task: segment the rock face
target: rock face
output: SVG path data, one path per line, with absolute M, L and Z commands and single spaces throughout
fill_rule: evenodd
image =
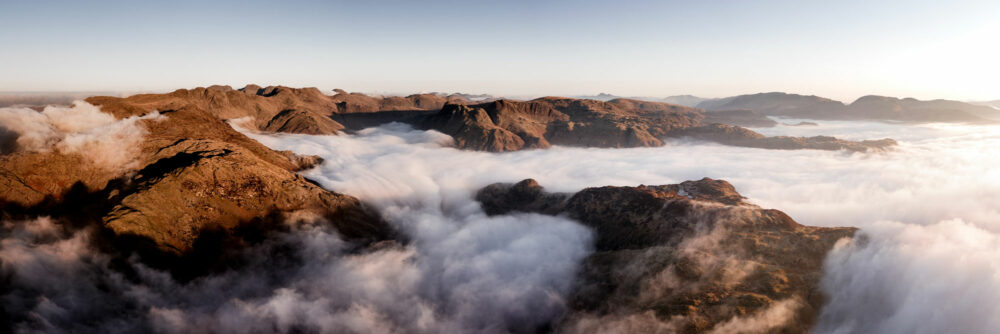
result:
M 746 202 L 728 182 L 706 178 L 679 184 L 656 186 L 588 188 L 574 194 L 548 193 L 532 179 L 513 184 L 493 184 L 479 191 L 477 197 L 485 211 L 492 215 L 517 211 L 569 216 L 592 228 L 596 236 L 595 253 L 585 260 L 578 287 L 570 302 L 572 310 L 559 325 L 564 332 L 705 332 L 713 329 L 728 332 L 738 331 L 740 325 L 755 321 L 759 332 L 805 333 L 813 324 L 824 299 L 818 288 L 824 256 L 839 239 L 853 236 L 855 228 L 825 228 L 800 225 L 780 211 L 761 208 Z
M 80 205 L 80 197 L 69 200 L 65 197 L 74 191 L 89 193 L 82 198 L 92 202 L 96 215 L 105 228 L 117 235 L 147 239 L 161 251 L 180 255 L 189 251 L 202 230 L 228 230 L 247 222 L 277 214 L 302 212 L 325 218 L 347 238 L 357 240 L 381 240 L 393 237 L 393 230 L 376 215 L 365 208 L 356 198 L 324 190 L 293 172 L 320 163 L 318 157 L 302 157 L 286 152 L 274 151 L 234 130 L 216 115 L 227 111 L 208 112 L 190 104 L 164 113 L 165 119 L 143 123 L 148 132 L 142 142 L 134 169 L 121 174 L 97 168 L 78 155 L 67 155 L 54 152 L 17 152 L 0 157 L 0 213 L 4 216 L 37 208 L 43 213 L 68 205 Z M 137 110 L 119 102 L 112 102 L 119 118 Z

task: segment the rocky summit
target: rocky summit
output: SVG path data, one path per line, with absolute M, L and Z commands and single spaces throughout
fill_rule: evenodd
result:
M 219 117 L 220 112 L 232 115 L 233 111 L 218 110 L 210 112 L 189 101 L 182 103 L 176 100 L 170 109 L 165 104 L 147 108 L 161 110 L 160 120 L 142 120 L 141 125 L 148 132 L 139 146 L 130 169 L 123 171 L 100 168 L 78 154 L 64 154 L 57 151 L 42 152 L 20 151 L 0 156 L 0 206 L 8 218 L 31 212 L 42 214 L 68 206 L 80 206 L 82 200 L 96 211 L 91 213 L 108 229 L 116 234 L 147 239 L 159 250 L 180 255 L 190 250 L 202 231 L 208 229 L 232 229 L 243 223 L 280 213 L 307 212 L 327 219 L 349 238 L 380 240 L 393 235 L 391 229 L 354 197 L 325 190 L 294 172 L 319 163 L 318 157 L 307 157 L 272 150 L 236 131 Z M 108 103 L 109 107 L 102 109 L 123 117 L 151 112 L 131 104 L 99 98 L 90 101 Z M 216 94 L 209 90 L 202 90 L 199 94 Z
M 493 215 L 521 212 L 568 216 L 593 229 L 596 236 L 595 252 L 585 260 L 578 285 L 570 300 L 571 311 L 559 325 L 569 332 L 597 332 L 618 331 L 699 333 L 713 330 L 725 332 L 727 327 L 780 313 L 781 320 L 759 331 L 774 333 L 804 333 L 813 325 L 825 299 L 818 286 L 825 256 L 838 240 L 852 237 L 857 229 L 846 227 L 832 228 L 803 226 L 781 211 L 761 208 L 748 202 L 726 181 L 705 178 L 678 184 L 655 186 L 587 188 L 572 194 L 546 192 L 535 180 L 529 179 L 513 184 L 497 183 L 481 189 L 476 196 L 487 213 Z

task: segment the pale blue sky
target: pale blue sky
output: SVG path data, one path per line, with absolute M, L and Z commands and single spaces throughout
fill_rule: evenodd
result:
M 1000 1 L 432 1 L 250 1 L 205 3 L 198 1 L 0 1 L 0 91 L 155 91 L 215 84 L 278 84 L 385 93 L 439 91 L 520 95 L 573 95 L 606 92 L 621 95 L 661 96 L 687 94 L 713 97 L 769 91 L 784 91 L 825 96 L 849 101 L 866 94 L 973 100 L 1000 99 Z

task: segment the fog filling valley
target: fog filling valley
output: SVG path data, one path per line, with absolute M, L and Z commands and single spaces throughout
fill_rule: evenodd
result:
M 828 135 L 851 139 L 891 137 L 901 145 L 883 154 L 810 150 L 785 151 L 732 147 L 677 139 L 657 148 L 599 149 L 557 147 L 497 154 L 453 149 L 447 135 L 394 123 L 348 135 L 326 136 L 257 133 L 233 126 L 273 149 L 322 156 L 326 162 L 301 174 L 330 190 L 355 196 L 374 208 L 406 236 L 406 244 L 388 243 L 360 253 L 313 217 L 292 217 L 285 230 L 238 254 L 245 266 L 178 283 L 168 273 L 145 266 L 134 257 L 126 260 L 133 271 L 122 273 L 112 256 L 92 246 L 92 227 L 71 227 L 46 217 L 4 222 L 0 234 L 0 277 L 12 284 L 0 289 L 5 313 L 25 315 L 10 319 L 17 330 L 47 332 L 75 331 L 240 332 L 530 332 L 555 324 L 564 315 L 580 262 L 593 250 L 591 230 L 567 218 L 530 214 L 487 216 L 472 195 L 487 184 L 533 178 L 550 191 L 573 192 L 590 186 L 671 184 L 708 177 L 727 180 L 754 204 L 783 211 L 803 225 L 860 227 L 860 236 L 840 242 L 828 257 L 822 287 L 829 297 L 814 331 L 820 333 L 987 333 L 1000 326 L 1000 172 L 1000 127 L 935 124 L 911 125 L 865 122 L 816 121 L 819 125 L 754 129 L 768 135 Z M 40 139 L 39 149 L 58 149 L 73 136 L 114 132 L 99 129 L 135 120 L 103 121 Z M 122 139 L 106 136 L 81 147 L 100 148 Z M 33 120 L 44 131 L 60 128 L 43 120 Z M 5 107 L 0 118 L 20 115 Z

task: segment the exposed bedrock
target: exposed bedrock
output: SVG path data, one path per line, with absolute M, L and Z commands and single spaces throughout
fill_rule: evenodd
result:
M 161 119 L 141 121 L 145 134 L 126 170 L 102 168 L 91 162 L 92 158 L 76 153 L 19 151 L 0 156 L 0 213 L 5 219 L 34 214 L 45 215 L 70 207 L 89 206 L 93 217 L 106 229 L 117 235 L 148 239 L 159 251 L 181 255 L 188 252 L 204 230 L 232 230 L 244 223 L 279 214 L 309 215 L 327 220 L 346 239 L 366 242 L 389 239 L 394 236 L 393 229 L 354 197 L 325 190 L 294 172 L 321 163 L 320 158 L 272 150 L 236 131 L 212 113 L 192 106 L 186 106 L 180 109 L 163 111 Z M 68 199 L 67 194 L 89 194 Z
M 571 299 L 571 312 L 559 325 L 564 332 L 655 331 L 693 333 L 737 328 L 758 318 L 759 332 L 804 333 L 813 325 L 824 298 L 818 287 L 825 256 L 838 240 L 851 237 L 857 229 L 847 227 L 829 228 L 800 225 L 781 211 L 761 208 L 747 202 L 727 181 L 707 179 L 657 186 L 587 188 L 574 194 L 546 192 L 536 181 L 529 179 L 513 184 L 494 184 L 481 189 L 476 196 L 487 213 L 493 215 L 517 211 L 568 216 L 593 229 L 596 235 L 596 252 L 585 260 L 577 288 Z

